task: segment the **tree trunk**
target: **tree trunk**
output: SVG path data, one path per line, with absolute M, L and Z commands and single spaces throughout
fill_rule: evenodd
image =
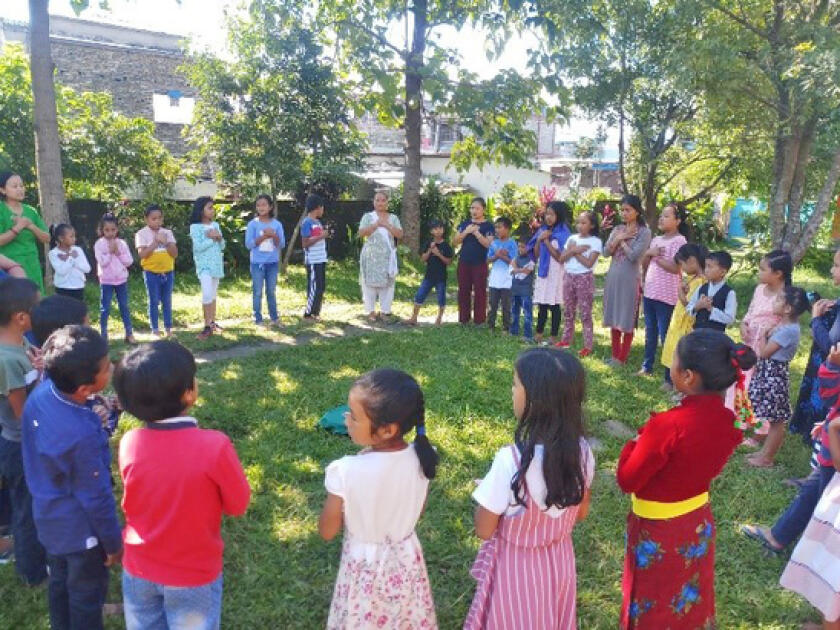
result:
M 781 248 L 789 252 L 794 243 L 798 242 L 802 228 L 802 222 L 801 211 L 804 199 L 807 170 L 810 160 L 814 137 L 814 132 L 816 121 L 812 119 L 806 122 L 802 132 L 799 150 L 797 154 L 787 207 L 787 220 L 782 239 Z
M 625 168 L 625 143 L 624 139 L 625 125 L 625 117 L 623 103 L 621 103 L 619 113 L 619 133 L 618 142 L 619 164 L 619 172 L 621 185 L 623 194 L 627 194 L 628 191 Z
M 404 230 L 404 242 L 413 252 L 419 252 L 420 242 L 420 189 L 422 172 L 421 167 L 421 146 L 423 99 L 421 73 L 424 61 L 425 41 L 427 22 L 427 0 L 416 0 L 410 10 L 413 15 L 413 38 L 410 52 L 406 61 L 406 78 L 405 91 L 406 99 L 405 132 L 406 138 L 405 151 L 406 165 L 403 196 L 402 219 L 402 226 Z
M 648 165 L 642 193 L 642 202 L 646 220 L 649 226 L 655 226 L 657 219 L 657 209 L 656 176 L 658 168 L 658 164 L 656 159 Z
M 794 263 L 798 263 L 804 255 L 816 234 L 831 205 L 840 174 L 840 147 L 834 151 L 832 163 L 823 186 L 820 191 L 814 210 L 797 241 L 790 251 Z
M 306 206 L 304 205 L 299 219 L 294 228 L 291 236 L 286 243 L 286 251 L 283 258 L 281 269 L 281 273 L 285 276 L 291 256 L 293 252 L 295 242 L 299 234 L 302 223 L 306 216 Z
M 61 159 L 61 148 L 58 130 L 54 76 L 54 66 L 51 56 L 49 28 L 48 0 L 29 0 L 30 24 L 30 55 L 31 81 L 34 103 L 33 122 L 35 137 L 37 171 L 40 209 L 47 224 L 69 222 L 64 192 Z

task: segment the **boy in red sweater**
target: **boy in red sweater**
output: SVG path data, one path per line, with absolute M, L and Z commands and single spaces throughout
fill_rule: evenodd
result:
M 250 488 L 232 443 L 222 432 L 198 428 L 196 419 L 186 415 L 198 397 L 195 360 L 188 350 L 173 341 L 158 341 L 134 350 L 125 356 L 114 372 L 113 383 L 124 409 L 146 423 L 144 428 L 131 430 L 120 440 L 119 467 L 124 486 L 122 506 L 125 514 L 123 591 L 126 628 L 132 630 L 166 625 L 170 627 L 219 628 L 221 618 L 223 546 L 220 529 L 222 514 L 240 516 L 246 511 L 250 498 Z

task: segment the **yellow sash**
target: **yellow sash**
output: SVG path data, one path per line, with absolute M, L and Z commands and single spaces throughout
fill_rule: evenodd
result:
M 676 502 L 665 502 L 651 501 L 637 498 L 635 494 L 631 494 L 632 512 L 640 517 L 655 520 L 662 520 L 679 517 L 695 510 L 709 502 L 709 493 L 705 492 L 688 499 Z

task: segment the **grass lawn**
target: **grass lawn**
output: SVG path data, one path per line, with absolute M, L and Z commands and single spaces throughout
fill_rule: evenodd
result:
M 233 439 L 253 487 L 253 500 L 245 518 L 225 520 L 225 592 L 223 628 L 320 628 L 325 622 L 340 555 L 340 540 L 325 544 L 317 535 L 317 516 L 324 498 L 323 471 L 329 461 L 357 450 L 348 439 L 321 432 L 314 426 L 324 410 L 343 403 L 352 380 L 373 367 L 395 366 L 413 373 L 425 390 L 430 438 L 441 452 L 441 465 L 417 531 L 425 551 L 441 629 L 459 628 L 472 598 L 474 583 L 468 573 L 479 543 L 472 533 L 472 481 L 486 473 L 497 448 L 511 441 L 514 423 L 510 397 L 512 363 L 522 344 L 504 335 L 447 324 L 442 327 L 392 328 L 397 334 L 372 333 L 352 338 L 315 341 L 307 345 L 264 352 L 250 358 L 205 363 L 199 369 L 201 399 L 194 412 L 204 426 L 221 429 Z M 613 372 L 600 362 L 609 352 L 609 337 L 596 327 L 596 354 L 584 361 L 588 375 L 587 430 L 600 441 L 590 517 L 576 529 L 580 628 L 615 628 L 618 622 L 625 518 L 629 502 L 613 482 L 616 462 L 623 441 L 604 430 L 605 421 L 618 420 L 634 428 L 644 423 L 650 411 L 668 408 L 658 378 L 635 377 L 641 358 L 641 339 L 637 340 L 628 367 Z M 712 489 L 712 503 L 719 530 L 717 542 L 717 617 L 721 628 L 791 629 L 818 616 L 803 600 L 777 587 L 784 560 L 764 558 L 756 546 L 736 534 L 741 521 L 772 522 L 794 495 L 781 480 L 807 473 L 808 452 L 797 438 L 786 441 L 774 470 L 758 470 L 747 467 L 739 450 Z M 219 316 L 236 321 L 221 335 L 203 344 L 194 339 L 199 326 L 198 284 L 182 275 L 177 284 L 175 315 L 181 341 L 194 350 L 272 339 L 274 334 L 249 325 L 250 293 L 246 280 L 224 281 Z M 0 628 L 47 628 L 46 594 L 18 586 L 10 566 L 0 567 Z M 354 266 L 340 264 L 329 269 L 325 320 L 315 330 L 356 318 L 361 310 Z M 303 274 L 294 269 L 278 295 L 291 332 L 302 330 Z M 400 277 L 395 312 L 407 316 L 418 277 L 414 269 Z M 796 281 L 829 297 L 837 292 L 810 272 L 797 272 Z M 140 331 L 145 320 L 143 286 L 134 283 L 131 293 L 136 325 Z M 793 390 L 798 389 L 810 342 L 807 332 L 792 370 Z M 741 314 L 746 310 L 754 281 L 743 275 L 736 280 Z M 108 619 L 108 628 L 123 628 L 122 618 Z M 111 600 L 118 601 L 119 589 L 114 583 Z M 433 317 L 434 307 L 428 306 L 426 319 Z M 111 338 L 122 336 L 115 327 Z

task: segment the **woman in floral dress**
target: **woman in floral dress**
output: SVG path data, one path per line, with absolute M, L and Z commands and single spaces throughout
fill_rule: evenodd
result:
M 388 195 L 380 190 L 374 197 L 374 210 L 365 214 L 360 221 L 359 236 L 366 239 L 360 255 L 360 281 L 365 309 L 369 321 L 374 322 L 381 317 L 389 319 L 391 315 L 391 307 L 394 295 L 395 281 L 398 269 L 397 260 L 396 241 L 402 238 L 403 232 L 398 216 L 388 213 Z M 375 311 L 377 299 L 380 305 L 381 315 Z

